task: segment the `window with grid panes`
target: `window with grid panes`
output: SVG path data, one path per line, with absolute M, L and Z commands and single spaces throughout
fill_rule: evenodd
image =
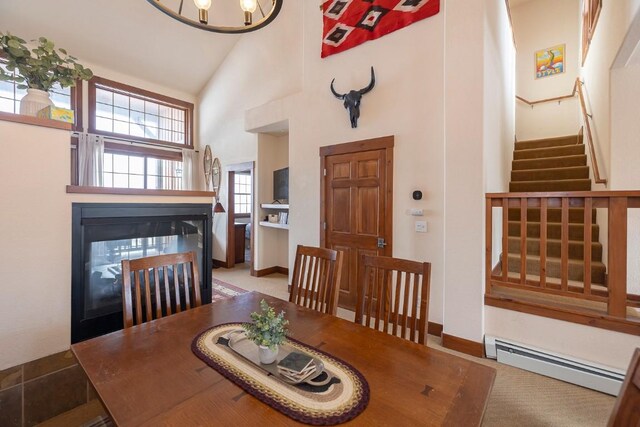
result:
M 104 170 L 103 168 L 104 187 L 148 189 L 182 190 L 182 162 L 178 161 L 156 158 L 151 156 L 113 152 L 105 151 L 104 158 Z
M 19 83 L 12 81 L 0 81 L 0 112 L 15 114 L 19 114 L 20 108 L 20 100 L 27 94 L 27 90 L 18 88 Z M 58 107 L 68 109 L 72 109 L 71 102 L 71 88 L 62 88 L 57 84 L 49 91 L 52 102 Z M 0 68 L 3 68 L 5 72 L 9 72 L 6 67 L 4 62 L 0 60 Z
M 89 83 L 89 131 L 93 133 L 132 140 L 167 145 L 193 147 L 192 131 L 193 104 L 130 86 L 97 77 L 94 77 Z
M 236 173 L 234 181 L 234 197 L 235 215 L 249 215 L 251 212 L 251 198 L 252 188 L 251 173 Z

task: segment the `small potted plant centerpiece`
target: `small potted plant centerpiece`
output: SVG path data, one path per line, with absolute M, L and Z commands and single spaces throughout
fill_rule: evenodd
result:
M 285 313 L 282 310 L 277 316 L 273 307 L 270 307 L 266 301 L 262 300 L 260 303 L 261 313 L 255 312 L 251 314 L 252 323 L 248 323 L 243 325 L 248 338 L 256 344 L 259 348 L 259 356 L 261 364 L 270 364 L 276 361 L 279 345 L 285 341 L 288 332 L 286 328 L 289 322 L 284 317 Z
M 42 109 L 53 105 L 48 92 L 54 85 L 59 84 L 62 88 L 75 86 L 77 79 L 88 80 L 94 75 L 91 70 L 80 65 L 75 57 L 68 55 L 65 49 L 56 49 L 53 42 L 43 37 L 39 37 L 37 46 L 30 50 L 26 45 L 26 41 L 9 33 L 0 33 L 0 57 L 5 60 L 4 69 L 0 66 L 0 81 L 16 81 L 19 89 L 27 89 L 27 94 L 22 99 L 20 105 L 20 114 L 34 116 Z

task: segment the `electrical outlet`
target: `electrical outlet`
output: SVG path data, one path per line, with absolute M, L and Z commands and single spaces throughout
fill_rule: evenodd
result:
M 428 229 L 426 221 L 416 221 L 415 224 L 415 231 L 419 233 L 426 233 Z

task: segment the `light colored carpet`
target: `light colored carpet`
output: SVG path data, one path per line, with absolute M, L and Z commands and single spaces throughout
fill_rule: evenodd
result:
M 571 427 L 569 426 L 596 427 L 605 426 L 616 400 L 611 396 L 508 366 L 486 359 L 480 359 L 443 348 L 439 337 L 429 336 L 428 346 L 496 368 L 497 376 L 485 415 L 483 426 L 508 426 L 531 427 L 554 426 Z M 214 277 L 247 290 L 260 292 L 287 300 L 287 276 L 276 274 L 261 278 L 251 277 L 247 267 L 240 265 L 234 269 L 216 269 L 213 273 Z M 354 313 L 340 308 L 338 316 L 353 321 Z

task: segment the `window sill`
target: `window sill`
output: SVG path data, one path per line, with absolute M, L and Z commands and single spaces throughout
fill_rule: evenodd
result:
M 0 112 L 0 121 L 8 121 L 31 125 L 51 128 L 70 131 L 72 130 L 73 126 L 72 124 L 60 121 L 36 117 L 17 114 L 8 113 L 4 112 Z
M 206 197 L 215 198 L 215 192 L 207 191 L 175 190 L 162 190 L 140 189 L 117 188 L 78 186 L 68 185 L 66 188 L 66 193 L 73 194 L 93 194 L 116 195 L 150 196 L 193 197 Z

